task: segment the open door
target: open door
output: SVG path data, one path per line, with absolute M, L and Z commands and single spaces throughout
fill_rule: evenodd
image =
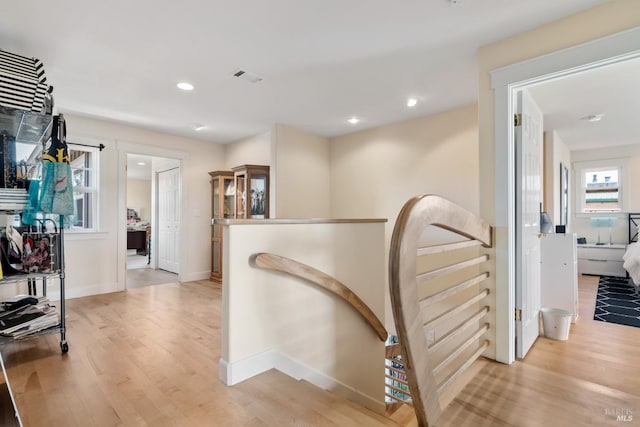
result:
M 515 122 L 516 186 L 516 296 L 516 357 L 523 359 L 539 335 L 540 289 L 540 211 L 542 199 L 543 149 L 543 116 L 538 107 L 524 89 L 517 93 L 517 113 Z

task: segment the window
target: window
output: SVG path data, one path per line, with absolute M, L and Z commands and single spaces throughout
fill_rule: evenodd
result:
M 82 231 L 97 231 L 98 227 L 98 149 L 92 148 L 88 148 L 71 145 L 69 147 L 69 155 L 73 178 L 74 197 L 76 212 L 76 217 L 71 226 L 71 230 Z
M 72 172 L 76 216 L 71 220 L 70 231 L 98 231 L 98 166 L 99 149 L 91 147 L 83 147 L 69 144 L 69 155 Z M 37 170 L 34 166 L 39 160 L 39 156 L 43 149 L 40 144 L 16 142 L 16 159 L 21 171 L 22 165 L 26 165 L 24 174 L 29 179 L 35 178 Z
M 624 199 L 623 194 L 623 185 L 624 177 L 623 170 L 624 160 L 614 160 L 591 162 L 576 163 L 577 183 L 581 184 L 576 194 L 579 196 L 577 212 L 585 214 L 607 212 L 622 212 Z

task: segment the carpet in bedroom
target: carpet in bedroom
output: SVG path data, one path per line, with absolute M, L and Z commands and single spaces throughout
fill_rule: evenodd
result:
M 595 308 L 594 319 L 602 321 L 631 326 L 640 327 L 640 296 L 630 284 L 628 278 L 600 276 Z

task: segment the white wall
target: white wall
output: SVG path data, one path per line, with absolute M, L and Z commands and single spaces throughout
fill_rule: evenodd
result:
M 141 221 L 149 222 L 151 219 L 151 180 L 147 179 L 139 179 L 127 178 L 127 207 L 131 208 L 133 207 L 140 208 L 139 216 Z
M 478 181 L 478 143 L 477 110 L 475 106 L 468 106 L 446 112 L 354 133 L 331 140 L 331 213 L 333 218 L 351 218 L 364 217 L 387 218 L 385 237 L 385 252 L 387 256 L 395 220 L 404 203 L 413 196 L 428 193 L 441 195 L 473 212 L 478 212 L 479 206 Z M 388 330 L 395 330 L 388 297 L 385 323 Z M 385 269 L 388 263 L 385 256 Z
M 248 261 L 252 255 L 262 252 L 280 255 L 308 265 L 339 280 L 357 294 L 379 319 L 383 318 L 385 286 L 384 273 L 384 222 L 331 222 L 321 221 L 298 223 L 243 220 L 226 220 L 232 224 L 223 226 L 223 270 L 222 337 L 220 373 L 222 382 L 232 385 L 272 368 L 276 368 L 291 376 L 308 381 L 380 412 L 384 411 L 384 361 L 385 345 L 370 326 L 349 304 L 332 294 L 299 278 L 250 266 Z
M 230 143 L 225 146 L 225 169 L 230 170 L 234 167 L 246 164 L 263 165 L 270 165 L 270 218 L 328 218 L 330 214 L 330 145 L 328 139 L 297 129 L 280 124 L 276 124 L 267 132 Z
M 243 139 L 235 141 L 224 146 L 225 170 L 231 170 L 235 167 L 247 164 L 254 165 L 263 165 L 270 166 L 270 186 L 269 191 L 270 195 L 269 206 L 269 218 L 276 218 L 276 203 L 277 197 L 276 184 L 274 178 L 276 173 L 274 131 L 269 129 L 269 131 Z
M 180 152 L 186 159 L 183 163 L 183 210 L 182 247 L 189 252 L 181 268 L 182 281 L 208 278 L 210 269 L 210 241 L 201 237 L 209 234 L 210 187 L 208 171 L 222 168 L 224 164 L 224 147 L 210 142 L 189 139 L 70 114 L 66 116 L 69 141 L 81 143 L 103 143 L 106 147 L 100 154 L 100 229 L 98 233 L 76 234 L 67 233 L 65 241 L 66 259 L 66 288 L 68 297 L 73 297 L 122 290 L 117 278 L 125 274 L 124 259 L 118 259 L 118 250 L 123 248 L 126 253 L 126 229 L 119 230 L 119 224 L 126 223 L 126 210 L 119 212 L 119 206 L 126 206 L 126 194 L 119 194 L 120 184 L 126 180 L 125 169 L 126 155 L 120 156 L 122 150 L 134 153 L 161 156 L 167 153 Z M 57 291 L 57 284 L 48 291 L 54 296 Z
M 495 216 L 495 191 L 494 172 L 495 168 L 494 129 L 494 92 L 491 86 L 490 73 L 493 70 L 603 37 L 640 25 L 640 3 L 636 0 L 613 0 L 574 15 L 561 19 L 531 30 L 480 48 L 478 54 L 479 100 L 480 151 L 481 159 L 480 181 L 482 198 L 480 203 L 483 216 L 492 223 Z
M 494 272 L 491 279 L 491 290 L 496 299 L 496 311 L 501 320 L 495 324 L 500 338 L 496 340 L 496 347 L 499 360 L 508 361 L 509 345 L 508 329 L 512 316 L 509 306 L 514 303 L 510 300 L 509 263 L 509 229 L 506 220 L 506 193 L 496 190 L 496 185 L 509 181 L 505 175 L 506 165 L 496 162 L 496 158 L 505 159 L 509 150 L 500 144 L 496 151 L 496 135 L 494 109 L 497 104 L 491 82 L 491 71 L 623 31 L 640 25 L 640 2 L 633 0 L 613 0 L 580 13 L 564 18 L 534 29 L 480 48 L 478 52 L 478 94 L 480 169 L 480 215 L 495 227 Z
M 618 225 L 611 230 L 613 243 L 628 243 L 628 221 L 627 212 L 640 212 L 640 194 L 637 190 L 637 184 L 640 180 L 640 135 L 637 145 L 632 145 L 609 147 L 599 149 L 571 151 L 572 166 L 580 162 L 596 161 L 610 159 L 627 159 L 623 174 L 623 205 L 625 212 L 617 215 L 606 215 L 618 217 Z M 599 229 L 591 227 L 590 216 L 576 214 L 576 200 L 573 196 L 571 203 L 574 210 L 573 223 L 573 232 L 577 233 L 579 237 L 586 237 L 588 242 L 592 243 L 597 241 L 599 230 L 600 232 L 601 241 L 608 242 L 609 234 L 609 228 Z M 574 185 L 580 185 L 574 169 L 572 173 Z M 574 186 L 573 190 L 574 197 L 577 192 Z
M 271 176 L 275 178 L 276 193 L 276 218 L 329 218 L 331 214 L 330 204 L 331 198 L 331 192 L 330 143 L 328 139 L 307 132 L 282 125 L 276 125 L 274 129 L 276 148 L 276 156 L 277 172 Z
M 272 165 L 272 131 L 270 131 L 243 139 L 232 142 L 223 146 L 224 152 L 224 166 L 222 170 L 230 170 L 234 167 L 240 166 L 245 164 L 262 165 Z

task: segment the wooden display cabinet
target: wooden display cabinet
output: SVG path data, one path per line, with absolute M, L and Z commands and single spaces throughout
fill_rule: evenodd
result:
M 236 218 L 243 219 L 262 219 L 269 218 L 269 179 L 270 167 L 258 165 L 244 165 L 233 168 L 235 187 L 237 191 L 235 200 Z
M 211 177 L 212 200 L 211 209 L 212 218 L 211 231 L 211 270 L 210 279 L 220 285 L 222 281 L 222 226 L 218 224 L 214 224 L 214 219 L 231 218 L 235 218 L 235 194 L 234 173 L 231 171 L 217 171 L 208 173 Z

